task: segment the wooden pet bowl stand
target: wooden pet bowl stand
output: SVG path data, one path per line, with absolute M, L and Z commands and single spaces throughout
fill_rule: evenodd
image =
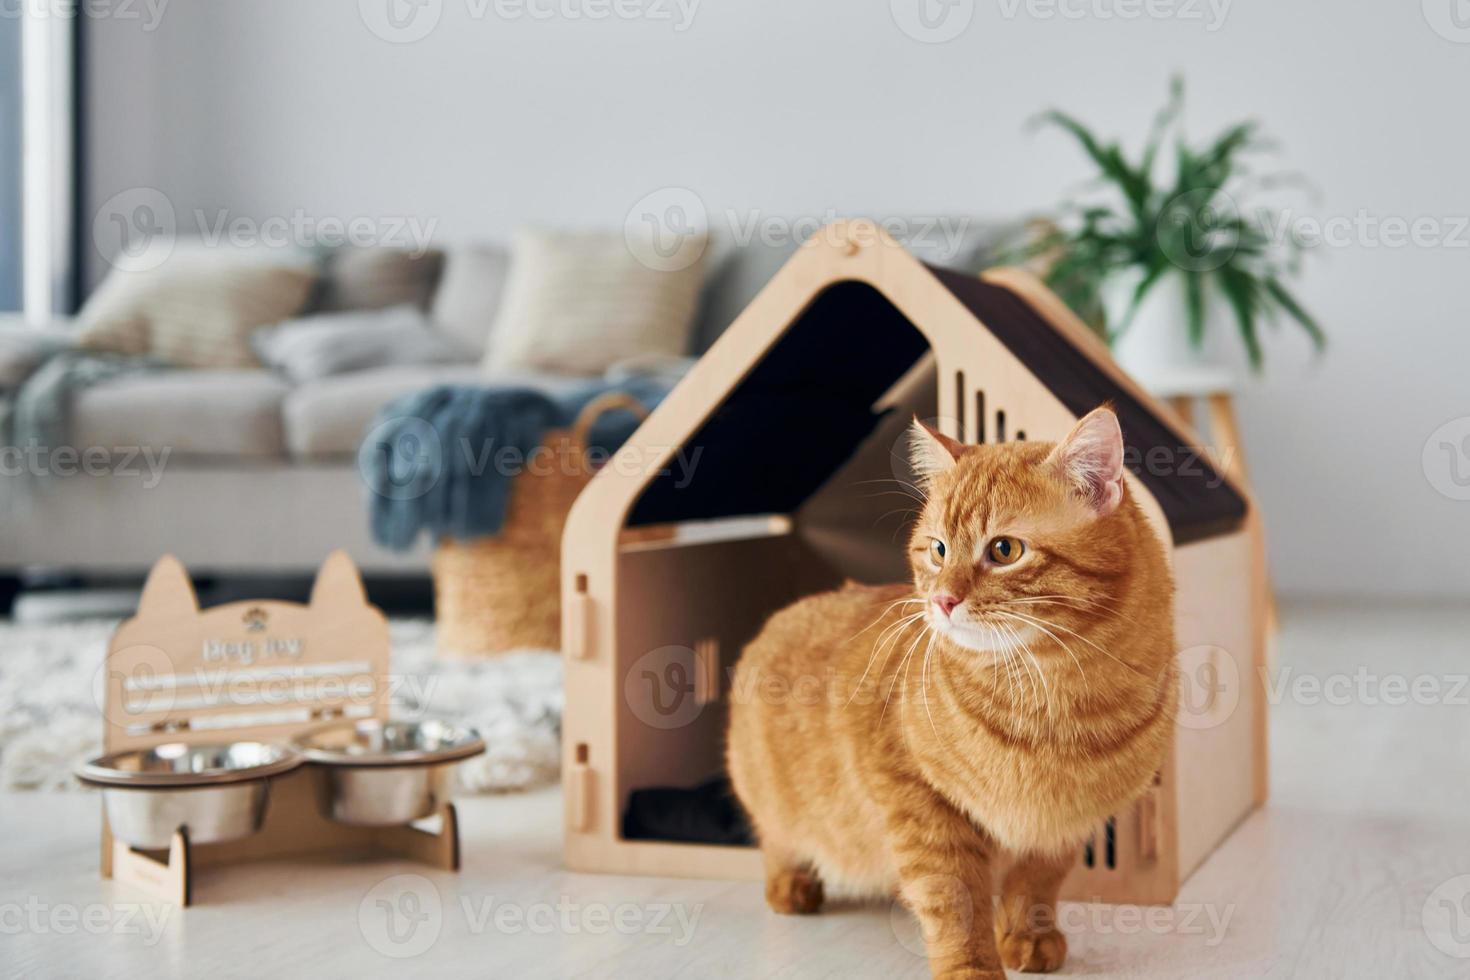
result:
M 248 741 L 287 743 L 306 731 L 349 720 L 387 720 L 389 645 L 386 618 L 367 601 L 356 567 L 344 552 L 333 552 L 319 570 L 308 605 L 270 600 L 236 602 L 201 611 L 185 568 L 169 555 L 158 561 L 145 584 L 137 615 L 121 624 L 110 641 L 106 662 L 104 751 L 110 753 L 180 742 L 193 745 Z M 412 824 L 374 828 L 345 824 L 326 817 L 327 774 L 309 761 L 286 774 L 270 778 L 262 827 L 248 837 L 215 843 L 191 844 L 186 827 L 175 830 L 168 850 L 139 850 L 113 837 L 103 808 L 100 863 L 102 876 L 127 883 L 152 896 L 184 906 L 193 904 L 196 870 L 274 858 L 363 857 L 406 858 L 448 871 L 460 868 L 458 824 L 454 805 L 444 801 L 434 815 Z
M 101 876 L 124 882 L 156 898 L 185 907 L 193 904 L 195 870 L 276 858 L 355 857 L 390 857 L 417 861 L 442 870 L 459 871 L 460 849 L 455 805 L 448 801 L 422 823 L 437 822 L 437 830 L 422 829 L 419 824 L 383 827 L 354 826 L 336 822 L 322 814 L 320 802 L 326 791 L 324 773 L 310 763 L 286 775 L 271 780 L 264 823 L 259 831 L 241 840 L 208 844 L 191 844 L 184 828 L 175 831 L 168 851 L 138 850 L 112 837 L 104 809 L 101 860 Z

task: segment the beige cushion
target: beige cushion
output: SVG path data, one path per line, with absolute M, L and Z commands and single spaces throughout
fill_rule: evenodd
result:
M 482 356 L 487 348 L 487 340 L 501 304 L 510 262 L 509 254 L 505 248 L 492 245 L 475 245 L 451 249 L 446 255 L 444 271 L 432 304 L 432 318 L 435 325 L 468 353 L 476 357 Z
M 235 457 L 280 457 L 284 454 L 280 409 L 290 386 L 270 372 L 259 370 L 200 370 L 129 375 L 79 391 L 73 406 L 71 424 L 74 444 L 80 448 L 96 446 L 112 449 L 135 447 L 167 448 L 172 456 Z
M 395 367 L 335 376 L 301 385 L 287 396 L 282 411 L 288 453 L 299 458 L 328 458 L 354 455 L 377 413 L 392 400 L 439 384 L 466 384 L 478 386 L 489 384 L 524 385 L 555 394 L 586 384 L 583 378 L 520 372 L 488 377 L 475 365 Z
M 679 246 L 693 256 L 687 264 L 672 261 L 673 271 L 659 271 L 644 264 L 634 255 L 622 233 L 567 233 L 524 231 L 516 235 L 505 299 L 495 323 L 485 365 L 491 370 L 530 369 L 587 375 L 600 373 L 617 361 L 642 353 L 684 354 L 701 284 L 703 237 L 690 236 Z
M 298 265 L 276 265 L 230 255 L 180 251 L 159 267 L 140 272 L 116 267 L 87 302 L 79 315 L 83 330 L 79 343 L 87 349 L 153 356 L 177 366 L 212 368 L 247 367 L 258 364 L 248 342 L 250 333 L 258 327 L 288 318 L 303 307 L 316 277 L 315 269 Z

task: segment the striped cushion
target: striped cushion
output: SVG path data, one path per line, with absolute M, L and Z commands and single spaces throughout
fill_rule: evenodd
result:
M 313 267 L 273 265 L 226 255 L 177 254 L 159 268 L 145 271 L 114 270 L 88 301 L 79 315 L 84 330 L 78 343 L 88 349 L 152 356 L 182 367 L 222 368 L 259 366 L 248 341 L 251 333 L 260 326 L 279 322 L 297 313 L 307 300 L 317 275 Z
M 647 352 L 679 356 L 685 351 L 702 281 L 703 236 L 687 238 L 679 247 L 685 251 L 666 262 L 669 272 L 655 268 L 636 257 L 622 233 L 570 233 L 522 231 L 514 239 L 507 292 L 491 331 L 485 366 L 492 371 L 537 370 L 586 375 L 599 374 L 616 362 Z

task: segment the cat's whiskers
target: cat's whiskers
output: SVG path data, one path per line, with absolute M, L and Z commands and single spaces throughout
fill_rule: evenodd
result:
M 926 614 L 925 610 L 920 610 L 903 616 L 887 627 L 880 633 L 875 643 L 875 654 L 883 649 L 885 643 L 890 643 L 897 639 L 903 632 L 916 621 L 922 619 Z
M 1086 674 L 1081 661 L 1071 647 L 1052 634 L 1052 638 L 1065 651 L 1072 660 L 1085 682 Z M 1012 612 L 1008 613 L 1001 608 L 994 611 L 999 615 L 1022 622 L 1034 629 L 1042 629 L 1037 623 L 1027 621 L 1033 618 L 1025 614 Z M 1058 624 L 1048 624 L 1060 629 L 1066 629 Z
M 893 645 L 897 642 L 903 631 L 925 615 L 925 610 L 907 615 L 885 628 L 880 634 L 863 672 L 844 708 L 850 705 L 860 691 L 871 669 L 871 665 L 886 645 L 890 648 L 884 658 L 879 674 L 880 678 L 891 654 Z M 922 600 L 902 599 L 889 604 L 889 608 L 902 602 L 917 602 L 923 605 Z M 876 621 L 857 635 L 876 625 Z M 884 614 L 879 616 L 879 621 L 888 613 L 886 608 Z
M 923 656 L 923 666 L 921 670 L 921 692 L 933 734 L 939 740 L 939 734 L 930 709 L 927 691 L 927 671 L 930 656 L 934 649 L 937 633 L 931 629 L 929 629 L 930 639 Z
M 911 655 L 917 644 L 925 636 L 922 629 L 910 644 L 894 673 L 894 681 L 890 684 L 884 703 L 884 708 L 880 713 L 879 726 L 886 716 L 886 711 L 895 690 L 898 686 L 898 676 L 900 671 L 904 671 L 903 678 L 904 690 L 900 695 L 900 721 L 902 721 L 903 702 L 907 695 L 907 674 L 905 668 Z M 882 676 L 892 650 L 890 648 L 889 654 L 885 656 L 883 667 L 879 669 Z
M 1024 651 L 1018 646 L 1016 649 L 1016 661 L 1023 671 L 1034 703 L 1037 696 L 1037 691 L 1036 682 L 1033 678 L 1032 671 L 1026 660 L 1022 659 L 1021 655 Z
M 1004 615 L 1012 616 L 1045 633 L 1053 639 L 1057 644 L 1070 653 L 1070 649 L 1063 641 L 1050 631 L 1047 627 L 1060 630 L 1073 636 L 1092 647 L 1100 653 L 1141 678 L 1146 678 L 1144 674 L 1131 665 L 1124 662 L 1091 640 L 1060 624 L 1018 612 L 1004 613 Z
M 904 732 L 905 739 L 907 739 L 907 734 L 903 724 L 905 704 L 908 698 L 908 671 L 911 666 L 911 661 L 913 653 L 925 633 L 921 632 L 910 645 L 906 652 L 905 656 L 895 673 L 901 670 L 903 675 L 903 690 L 900 696 L 900 730 Z M 886 699 L 884 709 L 880 716 L 880 725 L 886 712 L 887 702 Z M 892 695 L 892 688 L 890 688 L 890 699 Z
M 1018 703 L 1020 687 L 1017 679 L 1017 672 L 1015 662 L 1015 656 L 1011 642 L 1003 636 L 997 627 L 986 624 L 986 628 L 993 634 L 997 648 L 1002 652 L 1006 669 L 1010 699 L 1011 703 Z
M 876 619 L 846 641 L 850 643 L 882 621 L 894 607 L 906 604 L 916 604 L 922 606 L 927 606 L 925 602 L 916 598 L 902 598 L 886 604 Z M 922 608 L 919 613 L 906 615 L 895 622 L 890 624 L 881 631 L 878 638 L 875 642 L 874 652 L 869 659 L 869 666 L 882 644 L 884 637 L 888 635 L 890 631 L 903 628 L 907 623 L 924 613 Z
M 1073 602 L 1108 609 L 1116 608 L 1115 604 L 1097 599 L 1090 599 L 1081 596 L 1057 594 L 1048 594 L 1044 595 L 1025 595 L 1008 601 L 1017 602 L 1037 602 L 1051 600 Z
M 1001 631 L 999 626 L 993 627 L 986 623 L 986 629 L 991 629 L 1000 648 L 1005 653 L 1005 677 L 1010 683 L 1010 694 L 1011 704 L 1020 704 L 1022 692 L 1028 689 L 1035 697 L 1035 688 L 1030 687 L 1030 672 L 1026 671 L 1026 680 L 1029 688 L 1022 688 L 1020 681 L 1023 665 L 1020 661 L 1020 654 L 1016 650 L 1016 644 Z
M 854 487 L 872 484 L 884 484 L 891 483 L 899 486 L 899 490 L 882 491 L 888 493 L 904 493 L 912 495 L 924 502 L 928 501 L 928 493 L 920 486 L 910 482 L 894 478 L 875 479 L 858 481 L 853 482 Z
M 1114 606 L 1097 601 L 1074 596 L 1034 596 L 1008 600 L 1007 604 L 1014 603 L 1056 605 L 1068 610 L 1089 613 L 1100 613 L 1130 625 L 1137 625 L 1136 620 L 1121 613 Z M 1074 604 L 1081 603 L 1080 607 Z
M 874 528 L 887 518 L 895 514 L 902 514 L 911 517 L 915 517 L 920 511 L 916 508 L 896 508 L 886 512 L 873 520 L 872 525 Z M 901 530 L 903 526 L 901 523 L 899 529 Z
M 1016 621 L 1044 633 L 1055 643 L 1065 651 L 1081 666 L 1075 654 L 1068 645 L 1038 621 L 1019 613 L 1009 613 L 999 610 L 995 610 L 996 614 Z
M 1102 653 L 1106 655 L 1110 655 L 1108 651 L 1089 638 L 1064 625 L 1043 618 L 1030 613 L 1024 613 L 1014 610 L 1009 614 L 1031 620 L 1033 623 L 1044 625 L 1068 633 Z
M 926 502 L 917 498 L 909 494 L 899 491 L 881 491 L 876 493 L 862 495 L 862 499 L 875 499 L 885 496 L 889 496 L 893 495 L 902 496 L 919 506 L 909 509 L 916 513 Z
M 902 496 L 916 506 L 904 509 L 909 513 L 916 515 L 929 503 L 927 497 L 915 495 L 912 488 L 896 490 L 886 490 L 860 495 L 862 499 L 872 500 L 887 496 Z M 867 481 L 871 482 L 882 482 L 880 481 Z
M 865 627 L 845 641 L 849 643 L 881 622 L 895 606 L 906 604 L 915 604 L 923 606 L 927 605 L 926 601 L 915 597 L 904 597 L 886 603 L 876 618 Z
M 1008 683 L 1008 692 L 1011 700 L 1015 701 L 1014 686 L 1011 678 L 1010 669 L 1009 653 L 1005 642 L 997 629 L 988 623 L 981 623 L 990 638 L 991 647 L 996 656 L 992 658 L 992 670 L 994 674 L 1000 666 L 1006 667 L 1003 673 Z
M 1055 721 L 1051 714 L 1051 686 L 1047 682 L 1047 670 L 1041 666 L 1041 661 L 1036 660 L 1036 654 L 1030 651 L 1030 645 L 1020 633 L 1016 633 L 1016 641 L 1030 659 L 1030 663 L 1036 664 L 1036 678 L 1041 684 L 1042 695 L 1047 699 L 1047 721 Z M 1006 627 L 1015 633 L 1014 627 Z
M 1051 694 L 1049 686 L 1046 681 L 1044 669 L 1031 650 L 1029 644 L 1013 627 L 1005 625 L 1006 630 L 1020 646 L 1022 650 L 1035 666 L 1038 679 L 1042 685 L 1045 699 L 1045 712 L 1049 722 L 1053 722 L 1053 711 Z

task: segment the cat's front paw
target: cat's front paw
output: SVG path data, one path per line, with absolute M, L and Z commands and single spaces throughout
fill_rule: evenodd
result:
M 943 971 L 936 971 L 932 973 L 934 980 L 1005 980 L 1005 972 L 998 970 L 994 970 L 971 967 L 962 967 Z
M 767 881 L 766 894 L 768 905 L 776 912 L 782 914 L 812 914 L 818 912 L 823 904 L 824 894 L 822 882 L 814 871 L 804 868 L 782 870 L 770 876 Z
M 996 938 L 1002 961 L 1006 967 L 1023 972 L 1040 973 L 1053 972 L 1060 968 L 1065 960 L 1067 949 L 1066 937 L 1058 929 L 1038 930 L 1022 930 L 1004 933 Z

